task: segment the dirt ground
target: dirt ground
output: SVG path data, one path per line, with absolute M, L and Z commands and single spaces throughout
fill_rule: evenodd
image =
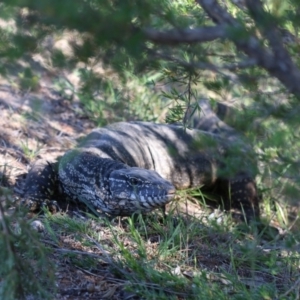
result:
M 51 85 L 50 75 L 44 69 L 37 91 L 23 91 L 16 88 L 14 84 L 3 79 L 0 88 L 0 181 L 2 185 L 13 189 L 15 198 L 19 198 L 22 194 L 24 178 L 32 162 L 38 158 L 45 158 L 52 160 L 61 155 L 76 143 L 76 138 L 89 132 L 95 125 L 82 115 L 79 104 L 64 99 Z M 109 274 L 105 265 L 101 265 L 101 273 L 95 274 L 90 273 L 86 270 L 77 268 L 67 260 L 62 260 L 60 255 L 56 253 L 51 258 L 56 266 L 56 276 L 57 293 L 54 299 L 133 299 L 121 289 L 118 280 Z M 60 248 L 82 250 L 80 244 L 71 243 L 66 235 L 60 242 Z M 51 248 L 51 243 L 41 232 L 41 237 Z M 13 81 L 18 80 L 16 76 Z

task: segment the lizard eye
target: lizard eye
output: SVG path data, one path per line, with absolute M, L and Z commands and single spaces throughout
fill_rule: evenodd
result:
M 138 180 L 135 178 L 130 178 L 130 180 L 129 180 L 131 185 L 137 185 L 138 184 Z

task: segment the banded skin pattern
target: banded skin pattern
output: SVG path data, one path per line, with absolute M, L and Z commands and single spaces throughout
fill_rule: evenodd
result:
M 59 170 L 59 179 L 62 184 L 65 193 L 73 199 L 77 199 L 100 210 L 113 216 L 130 215 L 136 212 L 141 212 L 146 213 L 158 207 L 162 206 L 174 198 L 175 188 L 171 183 L 161 177 L 157 172 L 135 167 L 130 167 L 123 163 L 110 159 L 101 157 L 91 149 L 91 151 L 85 151 L 75 150 L 68 153 L 61 159 Z
M 233 129 L 224 123 L 212 112 L 205 102 L 202 106 L 205 116 L 193 119 L 195 129 L 188 129 L 178 125 L 158 124 L 143 122 L 121 122 L 93 130 L 76 148 L 67 152 L 60 160 L 58 164 L 58 175 L 53 172 L 56 178 L 52 183 L 58 182 L 66 196 L 72 199 L 81 201 L 88 206 L 112 216 L 129 215 L 139 212 L 146 213 L 156 208 L 164 206 L 174 198 L 175 189 L 182 189 L 202 187 L 215 191 L 219 194 L 226 209 L 235 208 L 242 210 L 249 219 L 259 216 L 259 200 L 255 183 L 255 176 L 257 171 L 255 158 L 251 149 Z M 31 176 L 32 172 L 38 174 L 48 173 L 44 170 L 36 172 L 34 167 L 29 174 L 26 186 L 32 186 L 25 191 L 25 199 L 29 199 L 30 204 L 50 197 L 51 187 L 44 188 L 49 182 L 41 180 L 42 188 L 35 183 L 33 188 L 29 178 L 34 178 L 38 180 L 38 176 Z

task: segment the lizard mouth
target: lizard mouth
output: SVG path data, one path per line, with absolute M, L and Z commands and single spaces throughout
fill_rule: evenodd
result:
M 177 189 L 173 188 L 169 190 L 168 191 L 168 195 L 175 195 L 176 191 L 176 190 Z
M 177 189 L 173 188 L 169 190 L 168 189 L 167 195 L 166 195 L 168 199 L 168 200 L 172 200 L 175 196 L 176 192 L 176 190 Z

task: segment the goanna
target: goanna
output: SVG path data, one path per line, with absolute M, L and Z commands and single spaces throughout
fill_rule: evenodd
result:
M 29 173 L 27 178 L 24 198 L 28 206 L 33 210 L 49 199 L 54 190 L 60 185 L 65 195 L 74 200 L 78 200 L 95 209 L 112 216 L 124 216 L 139 212 L 146 213 L 156 208 L 164 206 L 174 198 L 176 189 L 182 189 L 202 187 L 215 191 L 219 194 L 226 209 L 235 208 L 242 210 L 248 218 L 259 217 L 259 200 L 255 183 L 256 169 L 255 155 L 249 146 L 245 144 L 236 132 L 216 117 L 204 103 L 202 108 L 205 114 L 198 121 L 194 119 L 194 129 L 189 129 L 178 125 L 158 124 L 146 122 L 121 122 L 93 130 L 76 148 L 67 152 L 60 160 L 56 168 L 44 161 L 37 162 Z

